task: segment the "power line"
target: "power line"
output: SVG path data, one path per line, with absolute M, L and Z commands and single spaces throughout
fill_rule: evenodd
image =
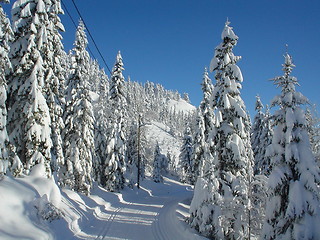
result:
M 63 1 L 64 0 L 61 0 L 61 2 L 68 15 L 76 29 L 78 28 L 76 27 L 78 27 L 69 11 L 68 10 L 66 6 Z M 91 50 L 89 46 L 87 46 L 89 52 L 91 56 L 95 59 L 97 59 Z
M 88 33 L 94 44 L 100 56 L 108 70 L 111 75 L 111 71 L 106 62 L 94 39 L 88 27 L 85 22 L 85 21 L 80 12 L 74 0 L 72 0 L 74 6 L 78 14 L 82 20 Z

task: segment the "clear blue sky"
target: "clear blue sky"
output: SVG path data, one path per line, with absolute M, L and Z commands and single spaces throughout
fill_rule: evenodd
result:
M 273 97 L 280 92 L 268 79 L 282 74 L 281 65 L 284 61 L 285 44 L 289 44 L 289 52 L 292 56 L 297 67 L 292 74 L 297 77 L 301 85 L 298 89 L 314 103 L 320 104 L 319 80 L 320 62 L 320 0 L 196 0 L 123 0 L 119 1 L 103 0 L 88 1 L 80 0 L 75 0 L 88 26 L 109 66 L 113 65 L 117 51 L 121 50 L 125 66 L 124 76 L 130 76 L 133 81 L 145 82 L 147 80 L 162 84 L 165 88 L 189 93 L 190 98 L 192 103 L 197 106 L 202 99 L 201 82 L 204 67 L 209 65 L 214 49 L 221 41 L 221 32 L 228 17 L 235 32 L 239 37 L 238 45 L 234 49 L 234 54 L 242 56 L 242 60 L 238 63 L 244 76 L 243 88 L 241 94 L 251 115 L 255 114 L 254 109 L 255 95 L 259 94 L 264 104 L 268 104 Z M 63 34 L 66 51 L 70 49 L 74 40 L 75 29 L 68 15 L 60 16 L 67 31 Z M 79 19 L 71 0 L 63 0 L 75 20 Z M 97 57 L 93 43 L 89 41 L 89 46 Z M 214 76 L 211 72 L 210 77 L 214 80 Z M 102 67 L 103 62 L 98 59 Z

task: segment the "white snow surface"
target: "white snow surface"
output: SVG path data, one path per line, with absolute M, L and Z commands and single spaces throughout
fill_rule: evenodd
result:
M 182 99 L 178 100 L 179 101 L 170 99 L 167 103 L 169 108 L 173 110 L 174 109 L 178 112 L 182 111 L 184 113 L 189 113 L 196 110 L 196 107 L 194 106 Z
M 126 188 L 120 193 L 111 193 L 95 185 L 91 195 L 87 196 L 65 189 L 61 190 L 61 194 L 55 192 L 49 196 L 57 195 L 61 196 L 61 201 L 58 205 L 63 214 L 60 219 L 51 221 L 40 219 L 34 204 L 40 196 L 58 189 L 52 180 L 50 184 L 37 184 L 36 188 L 34 183 L 42 180 L 48 182 L 46 178 L 36 174 L 28 177 L 16 178 L 5 176 L 0 182 L 1 207 L 0 216 L 0 239 L 33 239 L 37 240 L 46 239 L 146 239 L 157 239 L 161 240 L 170 239 L 207 239 L 198 235 L 195 230 L 191 229 L 185 221 L 187 216 L 193 192 L 190 185 L 183 184 L 169 178 L 164 177 L 164 183 L 155 183 L 151 180 L 147 179 L 142 182 L 140 189 L 133 189 Z M 54 200 L 59 199 L 55 196 Z

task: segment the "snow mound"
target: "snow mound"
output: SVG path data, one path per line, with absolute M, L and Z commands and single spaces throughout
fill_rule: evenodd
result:
M 53 238 L 46 224 L 42 223 L 38 217 L 38 212 L 34 204 L 34 199 L 39 199 L 38 192 L 32 187 L 19 179 L 14 179 L 14 178 L 5 176 L 0 182 L 1 207 L 0 216 L 0 239 L 32 239 L 36 240 L 53 239 Z

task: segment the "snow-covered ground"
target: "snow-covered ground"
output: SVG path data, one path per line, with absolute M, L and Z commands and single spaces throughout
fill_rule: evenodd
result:
M 125 188 L 121 193 L 110 193 L 96 185 L 90 197 L 65 189 L 61 193 L 53 181 L 39 175 L 39 171 L 35 171 L 31 176 L 20 178 L 4 177 L 0 182 L 1 209 L 0 214 L 0 239 L 33 239 L 37 240 L 46 239 L 157 239 L 204 239 L 188 226 L 185 220 L 188 215 L 188 211 L 193 192 L 192 187 L 169 178 L 165 178 L 163 183 L 155 183 L 151 180 L 147 179 L 142 182 L 140 189 Z M 50 202 L 60 210 L 62 217 L 51 221 L 42 219 L 38 212 L 43 210 L 42 215 L 51 211 L 54 207 L 48 209 L 43 206 Z

